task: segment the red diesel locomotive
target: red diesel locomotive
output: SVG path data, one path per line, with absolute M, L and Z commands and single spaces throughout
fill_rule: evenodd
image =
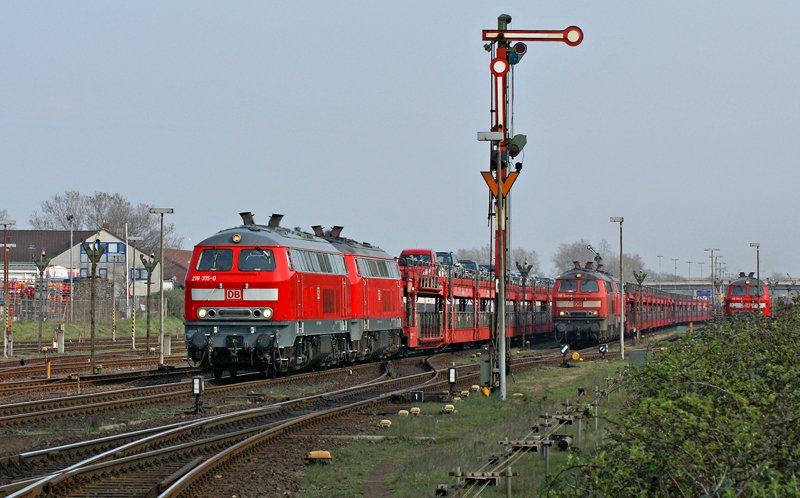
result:
M 280 227 L 281 215 L 273 215 L 267 226 L 255 224 L 251 213 L 241 213 L 244 225 L 222 231 L 196 245 L 185 282 L 185 339 L 189 359 L 211 369 L 218 378 L 227 370 L 232 376 L 242 369 L 275 373 L 385 358 L 409 350 L 446 348 L 454 345 L 485 342 L 491 339 L 494 321 L 495 280 L 491 274 L 445 265 L 423 255 L 434 253 L 423 250 L 405 251 L 399 268 L 396 260 L 377 247 L 341 237 L 341 226 L 325 232 L 317 225 L 313 234 Z M 509 305 L 506 322 L 510 339 L 523 341 L 533 335 L 551 332 L 548 313 L 549 283 L 512 278 L 507 290 Z
M 218 378 L 226 369 L 233 377 L 240 369 L 275 373 L 315 366 L 323 366 L 391 356 L 399 350 L 402 337 L 401 281 L 396 261 L 379 248 L 340 237 L 341 226 L 325 233 L 317 226 L 312 234 L 280 227 L 281 215 L 272 215 L 268 226 L 256 225 L 251 213 L 241 213 L 245 225 L 222 231 L 199 243 L 194 249 L 186 279 L 185 336 L 189 358 L 213 370 Z
M 619 282 L 603 270 L 599 262 L 596 269 L 591 261 L 583 267 L 576 261 L 574 267 L 556 278 L 553 293 L 552 319 L 555 341 L 576 346 L 609 342 L 619 338 L 621 316 Z M 711 318 L 710 305 L 707 301 L 688 296 L 664 292 L 653 288 L 634 284 L 624 284 L 625 334 L 692 322 L 706 321 Z
M 759 315 L 767 317 L 771 316 L 771 297 L 767 285 L 755 278 L 752 271 L 746 276 L 744 272 L 740 272 L 738 278 L 730 282 L 727 289 L 724 304 L 724 314 L 727 316 L 733 316 L 749 314 L 752 315 Z

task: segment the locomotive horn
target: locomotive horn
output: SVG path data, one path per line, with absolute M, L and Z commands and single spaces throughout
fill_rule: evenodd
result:
M 334 238 L 339 238 L 340 234 L 344 227 L 342 226 L 336 226 L 336 225 L 331 229 L 330 236 Z
M 323 226 L 319 225 L 315 225 L 311 227 L 313 231 L 316 236 L 320 237 L 324 236 Z
M 255 224 L 253 212 L 240 212 L 239 214 L 241 217 L 244 225 L 253 225 Z
M 749 272 L 748 275 L 749 278 L 753 278 L 754 276 L 754 272 Z
M 592 261 L 588 261 L 587 263 L 586 261 L 585 268 L 587 270 L 592 270 L 593 268 L 593 263 Z
M 580 262 L 578 261 L 573 261 L 574 268 L 576 269 L 580 269 Z
M 745 277 L 745 273 L 743 272 L 739 272 L 739 277 L 741 278 Z
M 276 228 L 280 226 L 280 223 L 284 215 L 280 214 L 272 214 L 268 223 L 269 228 Z

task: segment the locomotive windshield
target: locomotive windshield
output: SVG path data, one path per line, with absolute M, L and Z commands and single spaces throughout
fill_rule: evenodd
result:
M 597 280 L 586 280 L 566 279 L 560 281 L 558 289 L 559 292 L 576 292 L 580 289 L 581 292 L 599 292 L 599 285 Z
M 743 297 L 746 296 L 746 287 L 744 286 L 732 286 L 730 292 L 731 296 L 739 297 Z
M 271 250 L 256 248 L 254 249 L 242 249 L 239 254 L 238 263 L 238 269 L 241 271 L 273 271 L 275 268 L 275 261 Z
M 233 251 L 230 249 L 222 249 L 212 248 L 210 249 L 204 249 L 201 253 L 197 263 L 196 269 L 199 271 L 231 271 L 233 260 Z
M 759 287 L 755 285 L 751 285 L 749 289 L 749 295 L 753 297 L 757 297 L 759 294 Z
M 560 280 L 558 291 L 561 292 L 576 292 L 578 288 L 578 280 Z

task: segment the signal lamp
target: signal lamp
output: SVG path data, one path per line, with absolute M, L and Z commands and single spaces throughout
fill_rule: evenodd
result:
M 527 136 L 522 134 L 518 134 L 508 140 L 507 146 L 508 152 L 510 157 L 516 157 L 523 149 L 527 142 Z
M 235 243 L 239 243 L 241 240 L 241 235 L 237 233 L 232 236 L 232 241 Z
M 511 48 L 507 55 L 508 61 L 511 65 L 517 64 L 527 52 L 527 45 L 522 42 L 516 42 Z
M 201 308 L 197 312 L 198 317 L 201 318 L 201 319 L 206 317 L 207 313 L 207 311 L 206 310 Z

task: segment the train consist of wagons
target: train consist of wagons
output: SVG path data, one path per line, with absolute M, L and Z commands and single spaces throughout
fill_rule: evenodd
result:
M 737 278 L 729 283 L 726 292 L 724 304 L 724 312 L 725 316 L 732 317 L 744 315 L 760 315 L 769 318 L 772 314 L 771 296 L 767 285 L 763 282 L 757 279 L 752 272 L 746 275 L 742 271 Z
M 589 345 L 608 342 L 619 337 L 620 322 L 622 318 L 619 287 L 621 282 L 602 270 L 602 265 L 588 262 L 582 268 L 576 260 L 573 268 L 561 274 L 555 281 L 552 299 L 553 303 L 552 314 L 554 336 L 558 342 L 574 345 Z M 624 289 L 625 320 L 624 327 L 627 334 L 693 322 L 702 322 L 711 319 L 712 312 L 709 301 L 679 294 L 665 292 L 648 286 L 626 283 Z
M 342 227 L 325 230 L 320 226 L 312 227 L 313 233 L 280 226 L 281 215 L 273 215 L 267 225 L 256 224 L 251 213 L 241 213 L 243 225 L 218 232 L 195 246 L 185 284 L 185 338 L 188 358 L 221 376 L 227 370 L 232 377 L 240 371 L 260 371 L 270 374 L 389 358 L 416 350 L 433 350 L 484 343 L 493 338 L 495 279 L 489 272 L 439 264 L 423 250 L 405 251 L 399 261 L 374 245 L 341 237 Z M 598 269 L 572 269 L 554 282 L 546 279 L 511 277 L 507 289 L 507 333 L 512 343 L 524 343 L 534 337 L 554 333 L 560 342 L 603 342 L 612 338 L 620 304 L 614 293 L 619 283 Z M 656 328 L 686 321 L 698 321 L 710 318 L 707 303 L 648 291 L 626 294 L 626 306 L 643 305 L 626 330 Z

